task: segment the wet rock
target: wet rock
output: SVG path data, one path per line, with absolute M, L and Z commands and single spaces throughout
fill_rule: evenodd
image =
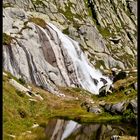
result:
M 93 78 L 92 79 L 95 85 L 97 85 L 99 82 L 97 79 Z
M 114 76 L 113 82 L 115 82 L 119 80 L 124 79 L 127 77 L 127 73 L 124 71 L 120 71 L 119 73 Z
M 112 86 L 107 84 L 103 86 L 99 89 L 99 96 L 102 97 L 106 96 L 111 93 L 113 92 L 109 89 L 112 89 Z
M 104 85 L 107 84 L 107 80 L 103 78 L 100 78 L 100 81 L 102 81 Z

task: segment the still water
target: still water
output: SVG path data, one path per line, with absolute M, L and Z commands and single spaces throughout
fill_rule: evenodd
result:
M 132 136 L 136 136 L 137 134 L 136 127 L 135 125 L 125 124 L 98 124 L 94 123 L 86 124 L 80 124 L 74 121 L 70 120 L 69 121 L 67 120 L 57 119 L 53 119 L 49 121 L 46 127 L 45 131 L 47 138 L 47 139 L 52 140 L 110 140 L 111 136 L 114 135 L 118 135 L 122 136 L 125 135 Z

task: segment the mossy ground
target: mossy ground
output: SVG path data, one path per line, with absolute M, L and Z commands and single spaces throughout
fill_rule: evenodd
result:
M 42 135 L 44 131 L 43 127 L 38 127 L 37 130 L 32 128 L 31 128 L 34 123 L 37 123 L 42 126 L 46 125 L 48 120 L 51 118 L 60 118 L 77 121 L 81 123 L 89 123 L 94 122 L 98 123 L 111 122 L 120 122 L 122 118 L 122 116 L 116 115 L 113 116 L 107 113 L 106 112 L 101 114 L 102 115 L 91 113 L 86 111 L 86 109 L 82 108 L 81 105 L 85 100 L 91 99 L 96 103 L 94 104 L 99 104 L 100 101 L 111 102 L 115 102 L 126 99 L 130 98 L 130 99 L 137 95 L 136 94 L 135 92 L 130 94 L 129 96 L 124 94 L 121 92 L 115 93 L 106 97 L 99 97 L 95 95 L 93 95 L 86 91 L 78 88 L 67 88 L 61 87 L 60 89 L 66 96 L 66 98 L 61 97 L 57 97 L 57 96 L 50 93 L 33 85 L 31 85 L 33 89 L 34 92 L 38 92 L 44 99 L 43 101 L 33 102 L 29 101 L 29 97 L 28 97 L 23 93 L 16 90 L 13 86 L 9 84 L 8 79 L 12 77 L 8 73 L 8 76 L 4 76 L 3 79 L 3 129 L 4 139 L 10 139 L 9 134 L 17 136 L 18 140 L 35 139 L 41 140 L 45 139 L 45 135 Z M 32 134 L 26 135 L 26 137 L 23 136 L 23 132 L 27 132 L 25 131 L 32 131 Z M 38 130 L 38 133 L 35 132 Z

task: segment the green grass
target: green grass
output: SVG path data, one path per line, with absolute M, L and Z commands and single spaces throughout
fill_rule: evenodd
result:
M 27 85 L 26 81 L 22 78 L 19 78 L 19 79 L 15 77 L 10 73 L 6 71 L 3 71 L 9 76 L 4 76 L 3 79 L 4 81 L 8 81 L 7 80 L 12 78 L 13 79 L 19 83 L 25 86 L 27 86 Z
M 91 99 L 98 105 L 100 101 L 111 102 L 115 102 L 120 101 L 126 99 L 130 99 L 136 96 L 136 93 L 131 93 L 130 95 L 126 95 L 122 92 L 114 93 L 106 97 L 99 97 L 95 95 L 91 95 L 88 91 L 78 88 L 71 88 L 61 87 L 60 90 L 68 97 L 66 98 L 60 98 L 48 92 L 33 85 L 29 85 L 32 86 L 34 92 L 38 92 L 44 99 L 43 101 L 34 102 L 30 102 L 28 97 L 14 88 L 13 86 L 9 84 L 8 79 L 10 78 L 14 78 L 11 74 L 7 73 L 9 75 L 3 77 L 3 129 L 4 139 L 10 139 L 7 134 L 10 134 L 18 136 L 18 140 L 24 140 L 28 139 L 29 140 L 31 139 L 42 140 L 46 138 L 44 134 L 44 130 L 42 127 L 46 125 L 49 119 L 54 118 L 60 118 L 68 120 L 73 120 L 82 123 L 86 123 L 97 122 L 95 123 L 119 122 L 122 120 L 122 116 L 114 115 L 113 116 L 108 113 L 104 112 L 103 114 L 97 114 L 91 113 L 86 111 L 86 109 L 81 107 L 81 103 L 82 103 L 87 99 Z M 41 125 L 42 126 L 37 128 L 39 130 L 37 134 L 36 129 L 32 129 L 31 127 L 33 123 L 37 123 Z M 32 134 L 27 134 L 26 137 L 21 135 L 21 134 L 26 131 L 28 130 L 32 131 Z M 78 97 L 78 100 L 75 98 Z

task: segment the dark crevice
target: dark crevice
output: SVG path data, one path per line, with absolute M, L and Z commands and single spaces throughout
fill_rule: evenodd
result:
M 96 24 L 100 26 L 100 23 L 98 21 L 97 15 L 94 4 L 93 3 L 91 0 L 88 0 L 88 6 L 90 9 L 92 13 L 92 18 L 95 19 L 96 23 Z
M 18 71 L 16 72 L 20 74 L 18 75 L 22 75 L 19 67 L 18 68 L 19 64 L 16 60 L 13 53 L 11 46 L 12 48 L 11 44 L 10 46 L 7 46 L 6 48 L 9 53 L 10 60 L 9 58 L 12 68 L 16 70 L 14 71 Z
M 29 53 L 24 46 L 25 45 L 20 44 L 22 43 L 16 42 L 18 43 L 21 48 L 22 46 L 22 48 L 24 51 L 26 55 L 26 57 L 28 61 L 27 61 L 29 68 L 29 72 L 31 80 L 33 84 L 36 84 L 35 77 L 34 79 L 33 73 L 37 71 L 35 66 L 33 69 L 31 61 L 32 62 L 33 61 L 31 57 L 30 58 L 31 54 L 29 54 Z M 34 63 L 33 62 L 33 64 L 34 64 Z

